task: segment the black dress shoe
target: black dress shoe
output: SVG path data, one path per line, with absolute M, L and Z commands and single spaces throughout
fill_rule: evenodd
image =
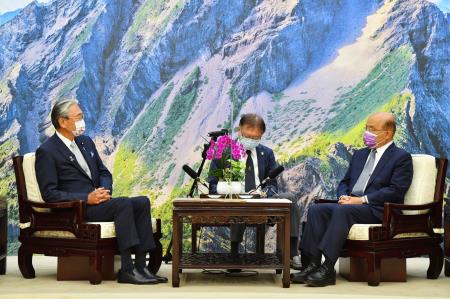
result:
M 307 276 L 306 281 L 306 282 L 308 286 L 317 287 L 323 287 L 329 285 L 335 285 L 336 283 L 336 272 L 333 266 L 333 268 L 329 268 L 325 265 L 321 265 L 316 271 Z
M 118 277 L 118 283 L 125 283 L 142 285 L 143 284 L 157 284 L 158 282 L 159 281 L 155 278 L 149 278 L 140 273 L 136 268 L 132 268 L 134 269 L 131 271 L 127 271 L 119 270 Z
M 293 274 L 291 274 L 290 278 L 293 283 L 305 283 L 307 276 L 316 271 L 319 266 L 319 265 L 313 262 L 311 262 L 308 266 L 301 271 Z
M 154 274 L 146 267 L 144 267 L 143 270 L 140 270 L 141 274 L 148 278 L 155 279 L 159 282 L 157 283 L 166 283 L 168 282 L 168 278 L 164 277 Z

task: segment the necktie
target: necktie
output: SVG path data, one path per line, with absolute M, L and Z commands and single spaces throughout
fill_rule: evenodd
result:
M 74 140 L 70 145 L 70 147 L 78 163 L 81 167 L 86 173 L 89 177 L 90 179 L 91 177 L 92 179 L 90 170 L 85 159 L 75 142 Z
M 245 178 L 245 191 L 248 192 L 254 189 L 256 189 L 255 176 L 255 172 L 253 160 L 251 156 L 251 152 L 252 151 L 248 150 L 246 151 L 247 155 L 246 165 Z
M 359 177 L 353 188 L 352 193 L 353 194 L 357 196 L 363 196 L 366 188 L 366 186 L 374 168 L 376 151 L 375 149 L 372 149 L 369 155 L 369 157 L 364 167 L 364 168 Z

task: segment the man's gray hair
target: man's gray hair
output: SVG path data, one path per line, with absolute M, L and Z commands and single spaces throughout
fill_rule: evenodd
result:
M 63 99 L 65 100 L 57 101 L 55 104 L 52 109 L 51 114 L 51 119 L 52 123 L 56 130 L 60 128 L 59 121 L 58 123 L 59 118 L 68 118 L 68 112 L 71 106 L 80 103 L 75 99 Z

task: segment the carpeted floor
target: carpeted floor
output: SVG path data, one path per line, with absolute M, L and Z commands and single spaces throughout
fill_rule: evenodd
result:
M 450 279 L 442 274 L 438 280 L 426 280 L 426 273 L 428 260 L 424 258 L 408 259 L 408 283 L 382 283 L 377 287 L 370 287 L 365 283 L 349 282 L 338 276 L 337 285 L 323 288 L 312 288 L 301 285 L 293 285 L 288 289 L 282 289 L 281 284 L 281 276 L 271 271 L 260 271 L 258 275 L 253 277 L 228 277 L 221 275 L 202 274 L 199 270 L 184 271 L 181 275 L 181 281 L 180 288 L 172 288 L 171 283 L 165 284 L 141 286 L 119 284 L 114 281 L 105 281 L 98 285 L 90 285 L 88 281 L 68 281 L 60 282 L 56 281 L 56 258 L 40 256 L 35 256 L 33 262 L 36 272 L 36 278 L 29 280 L 23 279 L 17 266 L 17 257 L 8 257 L 7 275 L 0 277 L 0 298 L 21 298 L 34 299 L 43 298 L 47 299 L 58 298 L 106 298 L 110 299 L 117 298 L 125 299 L 146 298 L 168 298 L 187 299 L 191 298 L 200 299 L 207 298 L 220 299 L 224 298 L 229 299 L 245 298 L 249 299 L 282 298 L 387 298 L 450 298 Z M 163 265 L 159 274 L 171 278 L 171 265 Z

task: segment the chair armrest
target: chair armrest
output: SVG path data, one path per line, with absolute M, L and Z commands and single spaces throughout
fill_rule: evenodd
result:
M 27 200 L 23 201 L 28 205 L 39 208 L 61 209 L 74 208 L 78 208 L 81 206 L 85 206 L 85 201 L 81 200 L 71 201 L 52 203 L 45 203 L 35 202 Z
M 412 233 L 421 232 L 426 233 L 432 236 L 434 235 L 432 218 L 434 209 L 437 208 L 437 202 L 432 202 L 427 204 L 417 205 L 410 205 L 391 203 L 384 203 L 384 216 L 382 225 L 386 230 L 387 234 L 387 238 L 392 239 L 395 235 L 405 233 Z M 423 213 L 415 215 L 407 215 L 400 212 L 404 210 L 429 210 Z
M 30 227 L 27 229 L 30 234 L 40 230 L 56 230 L 69 231 L 78 236 L 80 227 L 85 224 L 85 216 L 86 202 L 82 200 L 52 203 L 40 203 L 27 200 L 25 202 L 29 210 L 31 216 L 30 221 Z M 37 208 L 52 209 L 48 212 L 37 211 L 32 208 Z

